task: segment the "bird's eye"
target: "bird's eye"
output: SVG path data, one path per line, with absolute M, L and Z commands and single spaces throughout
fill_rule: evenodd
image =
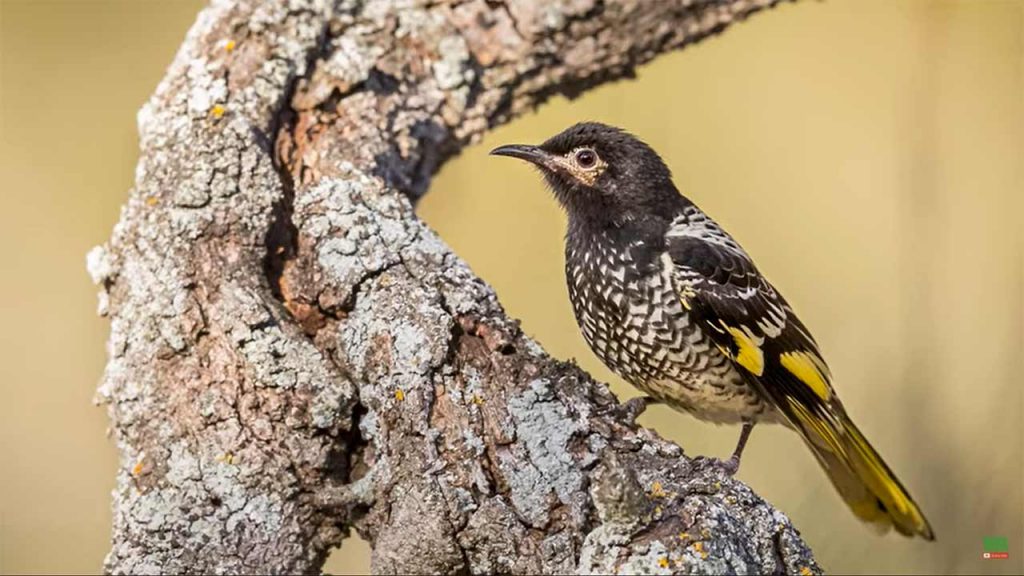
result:
M 594 150 L 587 148 L 583 148 L 575 151 L 574 156 L 575 162 L 580 168 L 587 169 L 592 168 L 597 164 L 598 156 Z

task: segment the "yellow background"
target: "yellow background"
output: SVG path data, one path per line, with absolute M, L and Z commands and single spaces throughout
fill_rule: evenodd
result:
M 1020 230 L 1024 202 L 1024 2 L 975 0 L 939 1 L 836 0 L 785 5 L 640 70 L 638 79 L 601 88 L 573 102 L 558 100 L 495 133 L 444 168 L 419 211 L 499 294 L 509 311 L 557 357 L 574 358 L 623 397 L 635 393 L 594 360 L 572 320 L 562 276 L 563 216 L 532 171 L 518 163 L 485 155 L 498 143 L 537 142 L 573 122 L 589 118 L 622 125 L 648 140 L 668 161 L 681 188 L 739 239 L 813 329 L 836 375 L 837 387 L 850 412 L 922 505 L 938 533 L 934 544 L 875 534 L 852 518 L 795 434 L 780 428 L 755 429 L 739 477 L 791 516 L 828 570 L 839 572 L 922 572 L 1007 573 L 1024 571 L 1023 379 L 1024 265 Z M 95 292 L 84 270 L 84 253 L 107 237 L 132 181 L 136 150 L 134 115 L 159 80 L 200 5 L 199 1 L 0 2 L 0 271 L 0 387 L 0 506 L 0 572 L 97 572 L 107 547 L 116 452 L 104 434 L 107 416 L 90 402 L 103 366 L 107 322 L 95 316 Z M 696 454 L 728 455 L 739 431 L 706 425 L 656 406 L 642 421 Z M 331 557 L 329 571 L 366 571 L 366 545 L 352 542 Z M 1008 536 L 1010 561 L 981 561 L 982 537 Z

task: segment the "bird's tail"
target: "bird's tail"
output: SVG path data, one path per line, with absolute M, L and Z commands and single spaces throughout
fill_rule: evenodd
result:
M 934 533 L 919 507 L 879 455 L 841 408 L 824 417 L 807 411 L 803 406 L 791 404 L 794 423 L 841 496 L 857 517 L 875 525 L 883 532 L 893 527 L 902 534 L 910 536 L 917 535 L 927 540 L 934 540 Z

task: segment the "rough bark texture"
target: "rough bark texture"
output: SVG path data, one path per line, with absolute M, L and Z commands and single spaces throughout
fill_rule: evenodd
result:
M 415 216 L 413 206 L 442 162 L 492 126 L 507 121 L 554 93 L 574 93 L 599 82 L 629 75 L 635 66 L 719 30 L 775 0 L 631 0 L 299 1 L 222 0 L 202 11 L 159 89 L 138 116 L 142 150 L 134 189 L 109 243 L 89 254 L 89 269 L 101 288 L 100 309 L 111 318 L 110 358 L 98 396 L 109 408 L 121 457 L 115 495 L 113 545 L 105 564 L 108 572 L 318 573 L 327 554 L 353 527 L 373 545 L 372 567 L 376 573 L 489 572 L 808 573 L 820 570 L 789 520 L 744 486 L 631 422 L 609 391 L 572 365 L 551 359 L 504 314 L 492 291 Z

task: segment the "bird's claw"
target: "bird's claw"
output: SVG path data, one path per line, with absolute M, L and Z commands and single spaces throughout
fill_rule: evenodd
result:
M 635 424 L 637 418 L 645 412 L 648 406 L 657 403 L 656 399 L 646 396 L 640 396 L 631 399 L 624 403 L 623 405 L 628 421 Z
M 699 456 L 692 459 L 704 465 L 716 467 L 723 471 L 728 476 L 733 476 L 738 472 L 740 464 L 740 459 L 735 455 L 727 459 L 722 459 L 713 457 Z

